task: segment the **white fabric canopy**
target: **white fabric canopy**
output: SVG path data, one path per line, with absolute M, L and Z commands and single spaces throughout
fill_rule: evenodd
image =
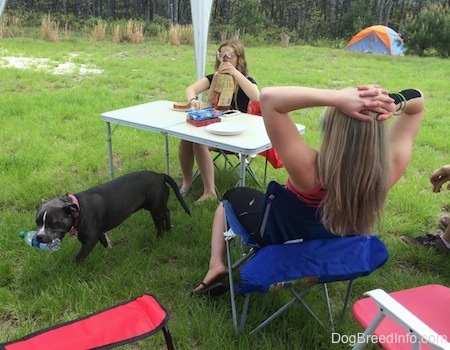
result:
M 198 80 L 205 76 L 205 71 L 207 51 L 207 46 L 209 27 L 212 4 L 213 0 L 190 0 L 194 35 L 195 58 L 196 72 L 196 76 L 197 80 Z
M 1 17 L 5 7 L 6 3 L 7 0 L 0 0 L 0 19 Z

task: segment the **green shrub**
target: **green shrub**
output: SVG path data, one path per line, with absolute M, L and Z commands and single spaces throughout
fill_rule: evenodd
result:
M 405 45 L 409 54 L 416 54 L 422 56 L 436 55 L 442 57 L 449 57 L 450 53 L 450 9 L 441 5 L 430 5 L 418 14 L 417 18 L 409 17 L 405 24 L 405 37 L 406 35 Z
M 227 38 L 232 37 L 235 33 L 237 29 L 234 25 L 228 25 L 213 23 L 211 23 L 210 28 L 210 38 L 215 42 L 220 42 Z

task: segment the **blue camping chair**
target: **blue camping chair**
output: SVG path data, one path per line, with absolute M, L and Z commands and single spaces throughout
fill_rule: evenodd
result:
M 294 194 L 273 180 L 269 184 L 266 192 L 258 232 L 248 233 L 240 223 L 230 202 L 223 200 L 225 212 L 225 236 L 229 277 L 233 325 L 236 332 L 243 330 L 246 320 L 250 296 L 256 292 L 264 293 L 281 289 L 287 289 L 293 294 L 292 299 L 256 327 L 252 333 L 262 328 L 295 303 L 299 301 L 311 316 L 323 325 L 319 318 L 306 303 L 303 298 L 315 285 L 322 285 L 324 293 L 330 326 L 334 329 L 334 326 L 327 284 L 333 282 L 348 281 L 347 291 L 342 310 L 340 320 L 343 321 L 351 294 L 354 282 L 358 277 L 368 275 L 385 263 L 388 257 L 388 252 L 383 242 L 375 235 L 355 236 L 340 238 L 332 234 L 324 228 L 317 213 L 317 209 L 306 205 L 298 200 Z M 249 248 L 246 254 L 233 263 L 230 240 L 236 236 L 240 237 L 243 245 Z M 238 326 L 237 296 L 245 296 Z M 240 281 L 236 284 L 232 273 L 240 266 Z

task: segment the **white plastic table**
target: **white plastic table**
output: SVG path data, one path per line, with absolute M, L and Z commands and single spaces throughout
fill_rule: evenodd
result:
M 114 168 L 113 164 L 111 123 L 149 131 L 162 133 L 165 137 L 166 163 L 166 171 L 169 175 L 169 155 L 168 136 L 220 149 L 231 152 L 240 154 L 240 171 L 239 186 L 245 186 L 245 176 L 247 164 L 245 156 L 257 154 L 273 147 L 267 135 L 262 117 L 243 113 L 237 116 L 221 118 L 221 123 L 239 123 L 245 125 L 245 130 L 237 135 L 219 135 L 208 132 L 206 127 L 196 127 L 186 122 L 186 114 L 178 111 L 173 111 L 173 101 L 156 101 L 148 103 L 103 113 L 100 115 L 106 124 L 110 173 L 112 179 L 114 176 Z M 302 135 L 305 131 L 305 126 L 297 123 L 297 128 Z
M 173 110 L 173 101 L 157 101 L 120 109 L 102 113 L 101 118 L 105 121 L 108 147 L 109 165 L 111 178 L 114 178 L 114 170 L 112 148 L 112 136 L 118 125 L 128 126 L 133 128 L 162 133 L 165 139 L 166 173 L 169 174 L 169 149 L 166 130 L 168 127 L 185 122 L 186 114 L 181 112 Z M 116 128 L 111 131 L 111 123 L 116 124 Z

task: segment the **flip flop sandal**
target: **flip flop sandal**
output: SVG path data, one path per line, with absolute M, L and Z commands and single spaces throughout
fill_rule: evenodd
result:
M 439 237 L 437 238 L 435 248 L 437 252 L 442 254 L 445 255 L 449 255 L 450 253 L 450 248 L 447 247 L 444 242 L 441 236 L 437 236 Z
M 181 196 L 183 197 L 187 196 L 190 190 L 191 189 L 188 189 L 184 190 L 180 188 L 179 191 Z
M 424 247 L 431 248 L 435 248 L 436 243 L 438 236 L 434 234 L 425 234 L 427 235 L 417 237 L 403 236 L 401 236 L 401 240 L 406 243 Z
M 198 291 L 192 292 L 193 295 L 199 296 L 203 296 L 218 297 L 224 294 L 229 290 L 228 286 L 227 286 L 221 282 L 217 282 L 211 285 L 207 285 L 206 283 L 202 282 L 200 284 L 205 287 L 204 288 Z

